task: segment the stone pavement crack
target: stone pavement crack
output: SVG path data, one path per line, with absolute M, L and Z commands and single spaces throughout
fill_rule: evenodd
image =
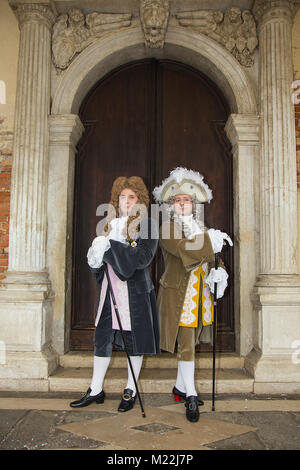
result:
M 4 444 L 13 433 L 16 428 L 24 421 L 26 417 L 31 411 L 32 410 L 25 410 L 24 414 L 18 419 L 16 421 L 12 426 L 10 430 L 9 431 L 0 442 L 0 446 L 1 448 L 3 443 Z

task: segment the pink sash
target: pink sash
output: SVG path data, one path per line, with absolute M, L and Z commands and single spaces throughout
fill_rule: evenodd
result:
M 110 265 L 108 264 L 108 269 L 109 275 L 114 293 L 119 314 L 123 330 L 131 331 L 131 325 L 128 292 L 127 281 L 123 281 L 119 279 Z M 95 327 L 98 324 L 101 314 L 107 291 L 108 283 L 105 272 L 101 288 L 99 305 L 95 322 Z M 114 307 L 110 296 L 112 316 L 112 328 L 118 330 L 119 327 Z

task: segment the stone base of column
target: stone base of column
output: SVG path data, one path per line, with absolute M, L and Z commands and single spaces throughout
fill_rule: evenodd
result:
M 9 381 L 45 379 L 58 367 L 58 355 L 51 346 L 52 326 L 52 299 L 53 295 L 47 273 L 43 272 L 32 273 L 8 272 L 0 287 L 0 389 L 6 389 Z
M 275 355 L 269 356 L 263 355 L 261 351 L 254 348 L 246 358 L 245 361 L 245 369 L 254 377 L 253 392 L 257 394 L 300 394 L 300 351 L 298 354 L 298 364 L 292 364 L 291 354 L 287 356 L 281 355 Z M 297 353 L 296 349 L 293 353 Z
M 58 366 L 58 357 L 51 347 L 47 347 L 42 352 L 22 351 L 6 351 L 6 356 L 0 365 L 0 390 L 27 391 L 48 391 L 49 387 L 48 378 Z
M 254 309 L 256 313 L 255 338 L 255 347 L 245 359 L 245 368 L 254 378 L 254 393 L 300 393 L 300 275 L 263 275 L 258 278 L 253 294 Z

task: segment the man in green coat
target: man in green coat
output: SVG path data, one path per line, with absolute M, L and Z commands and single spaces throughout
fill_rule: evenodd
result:
M 160 231 L 160 243 L 165 265 L 165 270 L 161 278 L 157 302 L 160 316 L 160 325 L 161 349 L 174 353 L 176 342 L 177 346 L 178 369 L 176 383 L 173 389 L 173 393 L 176 400 L 185 399 L 187 419 L 192 422 L 198 421 L 199 417 L 198 405 L 204 403 L 198 399 L 194 381 L 195 361 L 195 346 L 201 336 L 201 341 L 210 342 L 210 327 L 213 321 L 213 304 L 211 293 L 215 282 L 218 282 L 218 293 L 223 294 L 227 284 L 227 274 L 223 266 L 217 270 L 213 269 L 214 263 L 214 253 L 222 249 L 224 238 L 229 237 L 221 231 L 212 229 L 208 230 L 201 219 L 201 212 L 202 204 L 212 199 L 212 193 L 208 186 L 204 183 L 202 175 L 197 172 L 183 168 L 176 168 L 162 184 L 153 191 L 156 201 L 167 208 L 168 220 L 163 221 Z

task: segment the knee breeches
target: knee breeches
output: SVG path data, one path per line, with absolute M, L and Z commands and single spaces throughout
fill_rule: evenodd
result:
M 179 327 L 177 338 L 177 359 L 183 361 L 194 361 L 195 357 L 195 344 L 196 328 L 184 327 Z

